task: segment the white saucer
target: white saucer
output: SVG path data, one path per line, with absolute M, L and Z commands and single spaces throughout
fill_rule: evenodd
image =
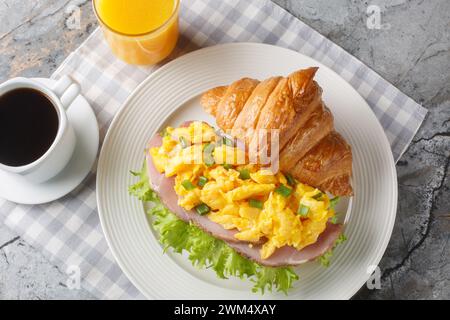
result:
M 74 129 L 77 141 L 72 158 L 64 169 L 56 176 L 50 180 L 40 184 L 34 184 L 22 177 L 1 171 L 0 172 L 0 197 L 16 203 L 27 204 L 39 204 L 49 202 L 60 198 L 75 189 L 89 173 L 93 165 L 97 155 L 99 144 L 99 132 L 97 120 L 91 107 L 85 98 L 80 95 L 74 101 L 67 112 L 68 118 Z M 55 81 L 51 79 L 37 78 L 33 80 L 38 81 L 47 86 L 49 86 Z

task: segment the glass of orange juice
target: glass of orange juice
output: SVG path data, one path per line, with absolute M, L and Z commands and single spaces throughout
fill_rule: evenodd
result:
M 167 57 L 175 47 L 178 37 L 178 20 L 179 4 L 180 0 L 93 0 L 93 5 L 95 13 L 101 26 L 105 37 L 115 55 L 126 62 L 131 64 L 144 65 L 149 65 L 157 63 Z

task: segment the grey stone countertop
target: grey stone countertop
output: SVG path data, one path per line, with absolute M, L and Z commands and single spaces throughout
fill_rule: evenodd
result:
M 449 195 L 450 177 L 450 0 L 397 0 L 385 1 L 333 0 L 275 0 L 278 4 L 361 60 L 398 88 L 429 110 L 427 117 L 412 143 L 397 165 L 399 189 L 399 202 L 396 223 L 390 243 L 380 264 L 382 274 L 380 290 L 371 290 L 364 287 L 355 295 L 355 299 L 450 299 L 450 199 Z M 90 1 L 84 0 L 0 0 L 0 82 L 15 76 L 48 77 L 67 56 L 72 51 L 95 29 L 96 23 Z M 92 295 L 83 290 L 70 290 L 65 286 L 66 274 L 54 266 L 37 250 L 11 231 L 0 222 L 0 299 L 94 299 Z M 381 28 L 373 28 L 373 22 L 368 28 L 367 20 L 372 15 L 366 11 L 371 4 L 380 9 Z M 74 16 L 80 12 L 80 28 L 72 29 Z M 74 5 L 79 7 L 81 11 L 72 11 Z

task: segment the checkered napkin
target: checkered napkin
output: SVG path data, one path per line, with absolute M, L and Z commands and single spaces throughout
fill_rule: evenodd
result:
M 289 48 L 310 56 L 331 68 L 352 85 L 367 101 L 380 121 L 390 142 L 395 160 L 399 158 L 409 144 L 425 116 L 426 110 L 406 96 L 358 60 L 278 6 L 267 0 L 252 1 L 232 0 L 184 0 L 181 5 L 180 16 L 180 28 L 181 36 L 176 50 L 168 60 L 197 48 L 230 42 L 263 42 Z M 144 298 L 119 269 L 109 249 L 101 229 L 96 207 L 94 168 L 88 178 L 75 191 L 61 199 L 45 205 L 23 206 L 0 200 L 0 211 L 6 224 L 25 238 L 28 242 L 46 253 L 53 262 L 65 270 L 71 266 L 80 267 L 83 286 L 99 298 Z M 96 30 L 76 51 L 71 54 L 52 77 L 57 78 L 68 73 L 81 84 L 83 94 L 94 108 L 103 138 L 114 115 L 127 97 L 137 85 L 159 67 L 137 67 L 125 64 L 113 56 L 104 40 L 100 30 Z

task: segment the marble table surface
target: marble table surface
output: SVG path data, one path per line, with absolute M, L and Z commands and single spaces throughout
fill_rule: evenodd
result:
M 373 290 L 364 287 L 355 295 L 355 299 L 450 299 L 450 167 L 450 0 L 376 0 L 366 1 L 344 0 L 274 0 L 280 5 L 361 60 L 397 87 L 429 110 L 429 114 L 410 146 L 397 165 L 399 188 L 399 203 L 396 223 L 389 246 L 380 264 L 381 272 L 381 289 Z M 0 82 L 15 76 L 48 77 L 57 67 L 97 26 L 92 11 L 91 0 L 0 0 Z M 95 299 L 91 294 L 83 290 L 69 290 L 66 286 L 66 273 L 53 265 L 37 250 L 11 231 L 0 220 L 0 299 Z M 380 12 L 380 28 L 373 24 L 373 15 L 367 13 L 369 5 L 376 5 Z M 78 12 L 80 17 L 79 27 L 73 23 Z M 73 11 L 74 5 L 80 9 Z

